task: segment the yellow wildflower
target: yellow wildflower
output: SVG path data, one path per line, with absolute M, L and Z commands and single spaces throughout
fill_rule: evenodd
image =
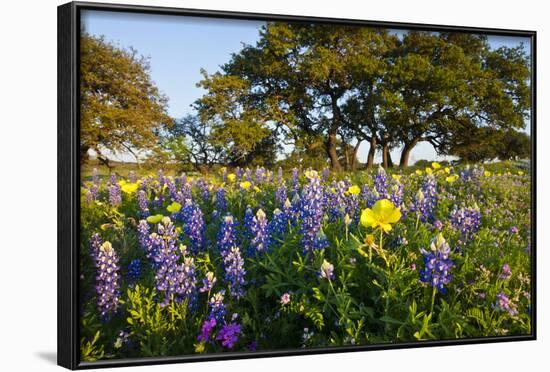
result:
M 436 170 L 441 168 L 441 165 L 437 162 L 432 162 L 432 168 Z
M 232 173 L 228 174 L 227 177 L 228 181 L 232 183 L 235 182 L 236 178 L 236 174 Z
M 372 209 L 368 208 L 363 210 L 360 219 L 361 224 L 366 227 L 371 227 L 375 229 L 379 227 L 385 232 L 388 233 L 392 229 L 391 224 L 398 222 L 400 220 L 401 216 L 400 208 L 398 208 L 388 199 L 377 200 Z
M 136 192 L 139 187 L 139 184 L 137 183 L 125 183 L 125 184 L 121 186 L 121 190 L 126 193 L 129 194 Z
M 360 193 L 361 189 L 357 185 L 353 185 L 348 188 L 347 193 L 353 195 L 358 195 Z
M 240 187 L 246 190 L 247 190 L 251 187 L 251 183 L 249 181 L 245 181 L 240 183 Z
M 425 168 L 426 175 L 427 174 L 431 174 L 433 173 L 432 168 L 427 167 L 428 168 Z

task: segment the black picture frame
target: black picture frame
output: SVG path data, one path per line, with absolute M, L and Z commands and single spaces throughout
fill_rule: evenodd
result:
M 252 358 L 392 349 L 536 340 L 537 321 L 536 275 L 536 84 L 536 31 L 452 26 L 442 25 L 344 19 L 206 10 L 80 2 L 71 2 L 58 7 L 58 180 L 58 281 L 57 356 L 58 364 L 69 369 L 80 369 L 207 361 Z M 507 336 L 382 344 L 250 352 L 233 352 L 205 355 L 185 355 L 174 357 L 159 357 L 116 360 L 105 360 L 94 362 L 81 362 L 79 356 L 78 262 L 79 248 L 80 201 L 79 120 L 79 60 L 80 14 L 84 10 L 204 17 L 224 19 L 326 23 L 345 25 L 358 25 L 415 30 L 468 32 L 495 35 L 529 37 L 531 42 L 531 134 L 532 138 L 531 177 L 531 232 L 532 304 L 531 313 L 532 322 L 531 335 Z

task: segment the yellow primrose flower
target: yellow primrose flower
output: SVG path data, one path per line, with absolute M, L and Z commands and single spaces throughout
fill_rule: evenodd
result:
M 373 249 L 377 249 L 378 247 L 376 243 L 376 239 L 373 234 L 368 234 L 365 238 L 365 243 L 368 247 Z
M 425 169 L 426 174 L 432 174 L 433 172 L 431 168 L 428 167 L 426 168 Z
M 254 186 L 254 191 L 258 193 L 261 192 L 260 188 L 256 186 Z
M 445 167 L 444 169 L 445 173 L 450 174 L 450 168 L 449 167 Z
M 437 162 L 432 162 L 432 168 L 436 170 L 441 168 L 441 165 Z
M 395 174 L 393 174 L 392 177 L 394 180 L 399 181 L 400 181 L 401 177 L 401 175 Z
M 490 177 L 491 176 L 491 172 L 489 171 L 484 171 L 484 176 L 486 177 Z
M 129 194 L 136 192 L 139 187 L 139 184 L 137 183 L 125 183 L 125 184 L 121 186 L 121 190 L 126 193 Z
M 518 171 L 518 175 L 522 176 L 523 174 L 524 176 L 524 172 L 522 171 Z
M 127 183 L 127 181 L 123 179 L 122 179 L 118 181 L 118 185 L 122 187 L 123 186 Z
M 177 202 L 173 202 L 167 207 L 167 211 L 171 213 L 176 213 L 180 211 L 182 207 L 182 205 L 181 204 Z
M 401 216 L 400 208 L 398 208 L 388 199 L 377 200 L 372 209 L 368 208 L 363 210 L 360 219 L 361 224 L 366 227 L 371 227 L 375 229 L 379 227 L 385 232 L 388 233 L 392 229 L 391 224 L 398 222 L 400 220 Z
M 358 195 L 360 193 L 361 189 L 357 185 L 353 185 L 348 188 L 347 193 L 353 195 Z
M 228 174 L 227 177 L 228 181 L 232 183 L 235 182 L 236 178 L 236 174 L 232 173 Z
M 453 183 L 458 179 L 458 175 L 452 175 L 447 177 L 446 176 L 446 181 L 449 183 Z
M 418 175 L 422 175 L 423 174 L 422 170 L 417 170 L 414 172 Z
M 152 224 L 156 224 L 161 222 L 164 217 L 162 214 L 158 214 L 156 215 L 152 215 L 146 218 L 147 222 L 151 223 Z
M 251 187 L 251 183 L 249 181 L 245 181 L 240 183 L 240 187 L 246 190 L 247 190 Z

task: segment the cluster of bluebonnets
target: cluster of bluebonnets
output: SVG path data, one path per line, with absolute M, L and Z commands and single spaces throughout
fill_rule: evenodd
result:
M 270 171 L 262 167 L 223 169 L 208 176 L 164 173 L 141 175 L 136 173 L 99 175 L 96 169 L 82 185 L 81 328 L 82 337 L 81 356 L 86 360 L 129 357 L 339 345 L 520 334 L 530 333 L 530 213 L 529 178 L 525 170 L 512 165 L 495 164 L 491 171 L 479 166 L 447 166 L 435 162 L 427 167 L 404 172 L 397 170 L 334 174 L 328 170 L 299 169 Z

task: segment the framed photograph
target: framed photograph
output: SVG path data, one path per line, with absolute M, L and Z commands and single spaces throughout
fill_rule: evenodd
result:
M 73 369 L 495 342 L 536 339 L 535 243 L 536 35 L 535 31 L 494 29 L 310 17 L 72 2 L 58 7 L 58 364 Z

